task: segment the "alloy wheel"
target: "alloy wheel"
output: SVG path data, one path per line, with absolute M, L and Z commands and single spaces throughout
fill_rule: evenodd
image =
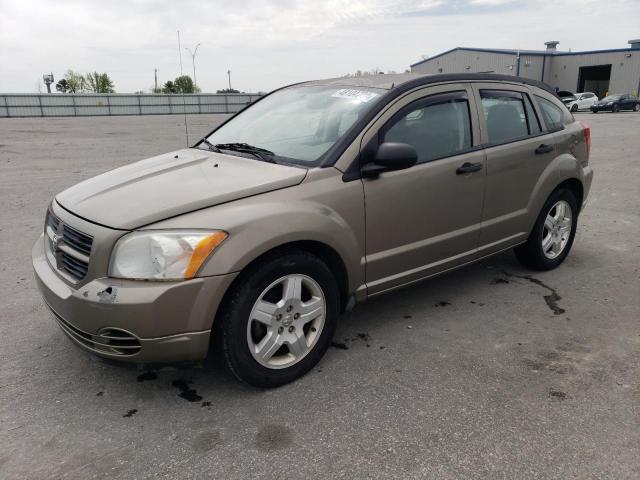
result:
M 247 326 L 247 340 L 250 351 L 254 359 L 263 366 L 273 369 L 287 368 L 301 361 L 314 347 L 320 337 L 325 322 L 326 302 L 324 294 L 319 284 L 313 278 L 300 274 L 291 274 L 280 278 L 264 289 L 253 306 Z
M 542 249 L 545 256 L 550 259 L 554 259 L 560 255 L 564 250 L 569 240 L 573 224 L 572 219 L 572 211 L 570 205 L 564 200 L 560 200 L 551 207 L 545 219 L 542 236 Z

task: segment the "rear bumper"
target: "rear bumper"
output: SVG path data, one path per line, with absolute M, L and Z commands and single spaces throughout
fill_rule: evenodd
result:
M 196 361 L 204 359 L 208 351 L 210 334 L 214 317 L 221 300 L 236 274 L 208 277 L 179 282 L 150 282 L 130 281 L 107 278 L 97 278 L 75 289 L 62 280 L 45 256 L 43 235 L 32 248 L 32 260 L 37 284 L 46 304 L 52 312 L 62 330 L 80 347 L 102 357 L 137 363 L 150 363 Z
M 591 187 L 594 173 L 592 168 L 588 165 L 583 168 L 583 201 L 579 211 L 582 211 L 586 206 L 588 201 L 588 197 Z

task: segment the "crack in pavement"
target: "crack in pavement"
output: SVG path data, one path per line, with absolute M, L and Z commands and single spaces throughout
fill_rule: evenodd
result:
M 522 279 L 526 280 L 543 288 L 549 291 L 551 293 L 543 297 L 548 307 L 553 311 L 555 315 L 559 315 L 564 314 L 566 310 L 560 307 L 558 303 L 562 298 L 557 292 L 555 288 L 550 287 L 540 280 L 530 275 L 519 275 L 504 271 L 500 272 L 509 277 L 513 277 Z

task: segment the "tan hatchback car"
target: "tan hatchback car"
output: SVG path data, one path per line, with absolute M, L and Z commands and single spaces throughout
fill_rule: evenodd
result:
M 520 261 L 533 269 L 552 269 L 570 253 L 578 218 L 594 175 L 589 165 L 590 131 L 576 120 L 546 84 L 507 76 L 472 74 L 426 76 L 406 74 L 314 81 L 285 87 L 266 96 L 227 121 L 190 148 L 144 160 L 89 179 L 57 195 L 48 210 L 44 231 L 33 248 L 32 255 L 38 286 L 62 330 L 79 346 L 103 357 L 142 363 L 202 361 L 212 344 L 238 378 L 257 386 L 277 386 L 296 379 L 318 363 L 330 344 L 340 312 L 365 299 L 459 267 L 513 247 Z

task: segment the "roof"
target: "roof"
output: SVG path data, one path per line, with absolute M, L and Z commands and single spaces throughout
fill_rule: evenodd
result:
M 306 82 L 297 85 L 313 85 L 378 88 L 393 91 L 405 91 L 418 86 L 436 83 L 447 82 L 488 81 L 496 81 L 531 85 L 545 90 L 555 95 L 555 90 L 543 82 L 523 77 L 485 73 L 467 73 L 433 74 L 402 73 L 404 74 L 382 74 L 357 77 L 342 77 Z
M 410 68 L 459 50 L 477 52 L 492 53 L 516 55 L 519 53 L 520 55 L 537 56 L 570 56 L 591 54 L 604 53 L 627 52 L 631 51 L 631 48 L 626 48 L 586 51 L 579 51 L 573 52 L 550 50 L 529 50 L 507 49 L 475 48 L 469 47 L 456 47 L 454 48 L 439 54 L 432 57 L 426 58 L 420 61 L 410 65 Z

